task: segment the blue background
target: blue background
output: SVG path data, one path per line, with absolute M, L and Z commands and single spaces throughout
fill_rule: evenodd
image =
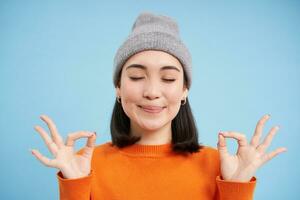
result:
M 218 130 L 233 130 L 246 134 L 248 139 L 251 138 L 257 122 L 266 113 L 272 114 L 264 129 L 264 137 L 274 125 L 281 125 L 280 129 L 268 151 L 284 146 L 288 148 L 288 152 L 279 155 L 258 170 L 256 175 L 258 179 L 254 199 L 300 199 L 298 178 L 300 165 L 299 157 L 300 101 L 299 89 L 300 83 L 300 1 L 186 1 L 177 2 L 169 0 L 157 1 L 102 1 L 0 1 L 0 86 L 1 166 L 0 199 L 58 199 L 58 188 L 55 169 L 44 167 L 30 154 L 29 149 L 36 148 L 46 155 L 51 157 L 42 140 L 33 127 L 38 124 L 48 130 L 46 125 L 38 118 L 42 113 L 51 117 L 64 137 L 71 132 L 79 130 L 97 131 L 98 135 L 97 144 L 101 144 L 110 140 L 109 125 L 115 94 L 112 82 L 112 72 L 113 58 L 117 49 L 127 36 L 136 17 L 142 11 L 150 11 L 171 16 L 178 22 L 183 40 L 190 49 L 193 59 L 193 83 L 189 94 L 189 98 L 200 134 L 199 140 L 204 144 L 216 147 Z M 232 152 L 236 150 L 237 144 L 233 140 L 227 141 Z M 84 140 L 77 143 L 78 148 L 84 144 Z

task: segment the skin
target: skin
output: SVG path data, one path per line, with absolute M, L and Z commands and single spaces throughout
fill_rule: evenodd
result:
M 264 126 L 266 121 L 270 119 L 270 115 L 268 114 L 262 117 L 258 122 L 255 129 L 254 133 L 249 144 L 245 135 L 241 133 L 233 131 L 228 131 L 220 132 L 218 136 L 218 150 L 220 155 L 221 167 L 221 173 L 224 180 L 236 181 L 241 182 L 246 182 L 250 180 L 255 174 L 259 167 L 260 167 L 279 154 L 288 151 L 285 147 L 278 148 L 270 153 L 266 153 L 267 148 L 269 147 L 275 135 L 279 129 L 279 126 L 272 127 L 268 134 L 260 144 L 260 139 L 262 135 Z M 235 139 L 238 143 L 238 149 L 236 154 L 234 155 L 229 154 L 226 144 L 225 138 L 231 138 Z
M 130 118 L 131 126 L 131 134 L 141 136 L 141 140 L 137 143 L 147 145 L 171 143 L 171 122 L 178 112 L 181 105 L 181 101 L 187 97 L 188 91 L 184 83 L 183 69 L 179 61 L 171 55 L 161 51 L 143 51 L 129 58 L 124 65 L 121 75 L 120 86 L 116 88 L 116 95 L 121 98 L 121 103 L 126 115 Z M 286 151 L 288 149 L 281 147 L 267 154 L 266 151 L 279 128 L 278 126 L 273 127 L 263 141 L 260 142 L 264 125 L 270 116 L 265 114 L 258 122 L 252 138 L 249 144 L 245 135 L 239 132 L 229 131 L 220 132 L 218 136 L 218 149 L 220 157 L 221 173 L 222 178 L 227 181 L 246 182 L 250 180 L 258 169 L 260 167 L 279 154 Z M 91 169 L 90 165 L 93 151 L 95 146 L 96 136 L 95 132 L 84 131 L 80 131 L 68 134 L 65 144 L 52 119 L 45 115 L 39 116 L 47 125 L 50 131 L 51 138 L 46 131 L 39 126 L 35 126 L 35 130 L 40 134 L 49 150 L 55 158 L 51 159 L 44 156 L 36 149 L 31 150 L 32 154 L 45 166 L 56 168 L 61 171 L 65 178 L 78 178 L 88 176 Z M 238 144 L 238 149 L 235 155 L 229 154 L 226 144 L 226 138 L 231 138 L 236 140 Z M 77 154 L 74 150 L 74 142 L 81 138 L 87 138 L 86 146 L 82 150 L 82 154 Z M 164 107 L 160 113 L 153 113 L 153 110 L 143 109 L 147 105 Z
M 122 106 L 125 113 L 130 118 L 131 126 L 130 130 L 132 135 L 135 135 L 143 137 L 137 143 L 146 145 L 171 143 L 171 122 L 177 114 L 181 105 L 181 101 L 187 97 L 188 90 L 184 84 L 184 75 L 182 67 L 178 59 L 167 53 L 160 51 L 143 51 L 129 58 L 123 67 L 122 74 L 121 72 L 120 87 L 116 87 L 116 95 L 121 98 Z M 150 106 L 155 106 L 164 107 L 161 113 L 153 113 L 145 112 L 141 107 Z
M 40 119 L 44 121 L 47 125 L 50 130 L 51 138 L 48 134 L 43 128 L 39 126 L 35 126 L 34 128 L 40 135 L 44 141 L 49 150 L 54 157 L 54 159 L 50 159 L 41 154 L 38 150 L 32 148 L 31 152 L 41 163 L 48 167 L 56 168 L 60 170 L 65 178 L 78 178 L 87 176 L 90 172 L 90 164 L 95 144 L 96 138 L 96 133 L 87 131 L 80 131 L 68 134 L 68 136 L 65 143 L 64 143 L 62 138 L 57 129 L 56 126 L 51 118 L 45 115 L 41 115 Z M 88 138 L 86 145 L 82 150 L 82 155 L 77 154 L 74 150 L 74 144 L 76 140 L 81 138 Z

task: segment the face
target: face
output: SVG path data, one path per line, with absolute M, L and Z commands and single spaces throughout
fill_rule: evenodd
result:
M 188 91 L 184 84 L 184 75 L 182 66 L 176 57 L 162 51 L 147 50 L 134 55 L 127 60 L 122 69 L 120 84 L 116 89 L 117 96 L 121 98 L 122 107 L 127 116 L 130 118 L 131 128 L 134 127 L 139 130 L 154 131 L 161 129 L 167 126 L 171 127 L 171 122 L 177 114 L 181 105 L 181 100 L 184 100 L 187 96 Z

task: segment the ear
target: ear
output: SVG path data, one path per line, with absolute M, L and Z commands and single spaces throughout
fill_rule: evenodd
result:
M 121 96 L 121 92 L 119 87 L 117 87 L 115 88 L 116 96 L 116 97 L 120 97 Z
M 189 89 L 185 87 L 184 90 L 182 97 L 182 99 L 183 101 L 186 97 L 187 98 L 189 90 L 187 90 Z

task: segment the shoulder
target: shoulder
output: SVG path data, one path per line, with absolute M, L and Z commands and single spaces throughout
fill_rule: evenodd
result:
M 194 153 L 195 155 L 200 156 L 209 155 L 213 156 L 217 156 L 218 154 L 218 150 L 216 148 L 206 145 L 201 145 L 201 147 L 199 151 L 199 152 Z
M 203 145 L 199 152 L 193 154 L 195 155 L 192 155 L 199 159 L 203 162 L 210 163 L 215 163 L 215 164 L 219 163 L 219 153 L 217 149 L 213 147 L 209 146 Z
M 111 141 L 110 141 L 103 143 L 96 146 L 94 150 L 94 152 L 99 153 L 105 153 L 114 152 L 118 149 L 114 146 L 113 146 Z
M 217 176 L 220 172 L 220 164 L 219 153 L 217 149 L 210 146 L 202 146 L 201 150 L 193 155 L 193 159 L 198 165 L 198 166 L 202 168 L 200 169 L 212 175 Z
M 99 144 L 95 146 L 93 153 L 92 159 L 92 163 L 95 164 L 99 163 L 108 162 L 112 160 L 116 157 L 118 157 L 118 151 L 116 147 L 112 146 L 112 143 L 110 142 L 104 142 L 106 143 Z

